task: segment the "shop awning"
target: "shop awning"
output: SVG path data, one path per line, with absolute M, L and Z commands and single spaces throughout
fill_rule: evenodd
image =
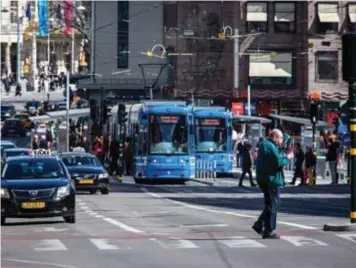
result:
M 356 4 L 348 4 L 348 12 L 349 18 L 351 23 L 356 23 Z
M 255 54 L 257 55 L 250 55 L 250 59 L 249 74 L 250 77 L 292 77 L 292 53 L 282 53 L 275 56 L 271 56 L 270 54 L 264 53 Z
M 325 23 L 338 23 L 340 22 L 340 18 L 338 12 L 338 4 L 330 3 L 324 3 L 322 4 L 318 4 L 318 14 L 320 22 Z
M 275 15 L 274 20 L 277 22 L 293 22 L 295 19 L 295 3 L 277 3 L 279 2 L 275 3 Z
M 267 3 L 258 3 L 250 2 L 252 3 L 247 3 L 247 16 L 246 20 L 250 22 L 267 22 Z

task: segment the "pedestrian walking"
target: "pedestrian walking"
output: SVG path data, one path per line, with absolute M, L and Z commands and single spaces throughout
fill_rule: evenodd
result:
M 326 157 L 326 161 L 329 162 L 329 167 L 331 175 L 332 180 L 331 184 L 336 184 L 338 183 L 337 164 L 338 166 L 339 151 L 340 147 L 338 142 L 335 140 L 335 136 L 331 135 L 329 137 L 329 141 L 328 152 Z
M 304 157 L 304 153 L 301 147 L 301 145 L 300 143 L 296 143 L 295 146 L 295 167 L 293 179 L 291 183 L 291 185 L 295 185 L 297 178 L 301 178 L 301 182 L 300 185 L 304 185 L 304 176 L 303 167 Z
M 288 165 L 289 160 L 293 158 L 293 154 L 289 153 L 286 158 L 281 156 L 280 147 L 283 142 L 283 134 L 278 128 L 271 131 L 268 139 L 264 140 L 259 149 L 258 153 L 256 169 L 256 175 L 258 184 L 264 196 L 264 209 L 257 221 L 256 221 L 252 227 L 254 231 L 261 235 L 265 239 L 278 239 L 281 237 L 275 232 L 276 226 L 277 213 L 280 202 L 279 188 L 284 186 L 285 184 L 283 169 L 284 166 Z
M 254 187 L 256 186 L 254 182 L 253 183 L 253 178 L 251 169 L 252 165 L 251 154 L 250 156 L 251 145 L 247 143 L 245 143 L 241 153 L 242 163 L 242 173 L 239 182 L 239 186 L 242 187 L 243 185 L 243 181 L 246 175 L 247 174 L 248 174 L 251 186 Z

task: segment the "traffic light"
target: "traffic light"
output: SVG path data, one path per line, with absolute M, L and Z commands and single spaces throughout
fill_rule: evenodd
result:
M 320 107 L 319 103 L 313 101 L 313 102 L 310 103 L 310 119 L 312 124 L 316 124 L 319 121 L 320 117 L 319 118 L 320 114 Z
M 124 124 L 127 122 L 128 118 L 127 119 L 128 113 L 126 111 L 126 106 L 123 104 L 119 104 L 118 114 L 118 118 L 119 124 L 125 125 Z

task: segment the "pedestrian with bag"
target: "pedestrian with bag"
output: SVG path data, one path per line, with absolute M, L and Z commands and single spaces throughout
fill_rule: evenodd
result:
M 280 237 L 276 232 L 275 234 L 278 207 L 280 206 L 280 199 L 279 188 L 284 187 L 285 181 L 283 170 L 283 167 L 286 166 L 293 157 L 293 153 L 289 153 L 286 158 L 281 156 L 280 148 L 283 143 L 283 133 L 278 129 L 273 129 L 268 138 L 263 141 L 258 151 L 256 170 L 256 176 L 258 184 L 264 196 L 264 209 L 257 221 L 256 221 L 252 227 L 254 231 L 261 235 L 263 239 L 279 239 Z

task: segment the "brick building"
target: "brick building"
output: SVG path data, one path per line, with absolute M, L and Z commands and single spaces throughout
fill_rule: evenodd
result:
M 340 36 L 343 32 L 355 29 L 356 11 L 356 3 L 307 1 L 303 2 L 270 2 L 190 2 L 165 2 L 164 31 L 165 45 L 177 52 L 188 52 L 194 55 L 172 57 L 171 62 L 175 67 L 174 76 L 171 80 L 177 97 L 189 97 L 193 92 L 197 98 L 221 99 L 235 101 L 246 101 L 246 89 L 250 86 L 252 99 L 255 103 L 256 113 L 269 113 L 272 108 L 277 108 L 282 112 L 287 109 L 289 113 L 302 114 L 307 108 L 307 94 L 315 91 L 320 92 L 325 109 L 333 108 L 339 105 L 338 102 L 347 99 L 347 88 L 341 77 L 341 47 Z M 219 40 L 218 36 L 223 30 L 224 26 L 229 26 L 233 29 L 238 29 L 239 36 L 238 40 Z

